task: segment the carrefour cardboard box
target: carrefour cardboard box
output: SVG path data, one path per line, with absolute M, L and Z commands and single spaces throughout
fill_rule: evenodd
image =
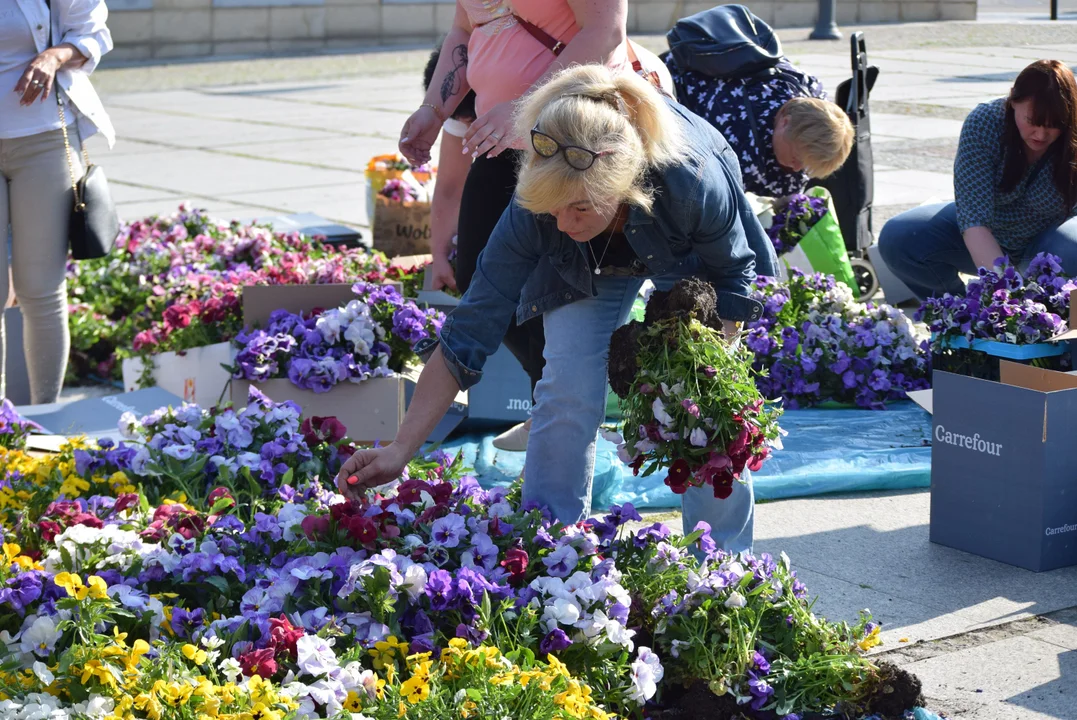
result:
M 357 384 L 348 382 L 338 384 L 327 393 L 317 393 L 297 387 L 287 379 L 275 379 L 256 384 L 257 388 L 273 400 L 279 402 L 291 401 L 300 406 L 306 416 L 336 417 L 347 429 L 349 438 L 362 444 L 387 443 L 393 441 L 403 419 L 421 368 L 409 368 L 405 373 L 391 378 L 372 378 Z M 327 309 L 343 305 L 355 297 L 349 284 L 300 286 L 252 286 L 244 288 L 243 297 L 244 322 L 246 327 L 265 326 L 274 310 L 284 309 L 294 313 L 305 312 L 318 308 Z M 445 417 L 428 439 L 431 443 L 442 441 L 467 415 L 468 401 L 466 393 L 460 393 Z M 234 379 L 231 384 L 231 400 L 238 406 L 246 406 L 251 383 Z
M 465 425 L 470 428 L 481 428 L 512 425 L 526 421 L 530 417 L 532 403 L 530 379 L 511 352 L 503 345 L 487 359 L 480 382 L 468 390 L 468 415 Z M 418 302 L 438 309 L 447 314 L 454 310 L 460 300 L 440 291 L 425 290 L 419 293 Z
M 1077 564 L 1077 444 L 1072 437 L 1077 423 L 1077 376 L 1004 361 L 1000 362 L 1000 382 L 935 371 L 933 392 L 918 400 L 933 416 L 930 540 L 937 543 L 1038 572 Z

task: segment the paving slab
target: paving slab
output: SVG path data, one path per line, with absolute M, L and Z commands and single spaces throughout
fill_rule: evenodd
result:
M 1029 633 L 1030 637 L 1070 650 L 1077 651 L 1077 608 L 1071 608 L 1067 610 L 1052 614 L 1051 619 L 1053 623 L 1044 628 Z
M 357 177 L 346 183 L 296 189 L 261 191 L 252 193 L 224 194 L 220 199 L 227 202 L 246 203 L 258 203 L 292 213 L 307 212 L 312 206 L 317 206 L 319 215 L 342 224 L 366 228 L 370 227 L 370 219 L 367 214 L 367 187 L 364 181 Z
M 335 135 L 320 128 L 298 127 L 291 124 L 257 117 L 224 119 L 211 117 L 201 112 L 197 105 L 179 114 L 175 111 L 145 109 L 118 103 L 110 103 L 109 111 L 120 138 L 167 148 L 199 148 L 222 147 L 238 143 L 267 142 L 329 138 Z
M 162 148 L 159 143 L 136 140 L 125 135 L 117 137 L 116 141 L 113 147 L 109 149 L 106 140 L 100 135 L 94 135 L 86 140 L 87 148 L 93 158 L 97 153 L 101 153 L 101 157 L 112 156 L 135 155 L 158 151 Z
M 904 666 L 922 680 L 927 707 L 964 720 L 1040 720 L 1046 718 L 1074 719 L 1077 715 L 1077 685 L 1073 681 L 1077 668 L 1077 651 L 1069 650 L 1026 636 L 1021 636 L 939 656 Z
M 312 168 L 301 165 L 280 163 L 211 152 L 203 150 L 179 149 L 139 155 L 109 158 L 109 176 L 134 184 L 180 193 L 191 193 L 203 196 L 221 196 L 235 193 L 304 188 L 358 182 L 362 177 L 361 173 Z
M 176 197 L 176 193 L 171 193 L 156 189 L 134 185 L 115 179 L 110 178 L 109 185 L 113 199 L 118 205 L 148 202 L 170 202 Z
M 117 210 L 122 220 L 128 222 L 137 220 L 154 215 L 166 216 L 176 212 L 181 204 L 186 204 L 194 208 L 207 210 L 214 219 L 227 222 L 233 219 L 268 211 L 281 212 L 285 209 L 262 205 L 244 205 L 233 201 L 201 198 L 191 195 L 181 195 L 177 194 L 161 199 L 124 203 L 117 203 Z
M 962 123 L 958 121 L 939 118 L 921 118 L 873 112 L 871 118 L 873 135 L 876 132 L 889 136 L 910 139 L 945 138 L 960 135 Z
M 906 647 L 919 642 L 956 635 L 969 631 L 969 622 L 959 614 L 941 614 L 914 598 L 899 597 L 891 593 L 871 587 L 862 582 L 844 579 L 810 569 L 786 547 L 800 579 L 808 589 L 810 597 L 815 599 L 813 610 L 816 615 L 835 621 L 855 622 L 862 610 L 869 610 L 876 621 L 882 625 L 880 652 Z M 755 544 L 758 552 L 781 552 L 777 543 L 760 540 Z
M 232 153 L 254 155 L 262 159 L 298 163 L 308 163 L 316 166 L 363 172 L 372 156 L 396 152 L 397 143 L 396 138 L 337 135 L 332 137 L 307 140 L 291 140 L 275 142 L 244 142 L 228 145 L 227 149 Z
M 1077 604 L 1077 567 L 1039 574 L 931 543 L 929 539 L 929 491 L 883 494 L 828 496 L 761 504 L 756 511 L 756 551 L 776 553 L 786 551 L 796 568 L 845 583 L 835 599 L 820 593 L 820 612 L 837 620 L 854 620 L 859 607 L 890 615 L 884 618 L 887 643 L 904 636 L 914 643 L 1065 609 Z

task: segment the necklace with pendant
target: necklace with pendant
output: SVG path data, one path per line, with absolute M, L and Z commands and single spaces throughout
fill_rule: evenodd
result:
M 601 275 L 601 264 L 607 253 L 611 243 L 613 234 L 616 234 L 617 221 L 622 210 L 618 208 L 618 212 L 614 215 L 613 226 L 607 236 L 607 241 L 603 251 L 601 257 L 596 257 L 592 243 L 588 241 L 588 247 L 595 263 L 594 275 Z
M 596 257 L 592 244 L 589 241 L 588 247 L 595 262 L 594 275 L 601 275 L 601 264 L 607 254 L 613 235 L 615 231 L 611 231 L 607 236 L 607 241 L 601 257 Z

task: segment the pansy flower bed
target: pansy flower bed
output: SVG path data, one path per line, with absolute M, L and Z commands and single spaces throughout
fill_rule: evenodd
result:
M 244 285 L 307 284 L 402 281 L 408 294 L 414 294 L 420 281 L 418 273 L 391 267 L 383 255 L 356 248 L 341 248 L 296 234 L 279 234 L 261 226 L 217 223 L 204 212 L 181 206 L 178 212 L 168 217 L 154 217 L 124 225 L 114 253 L 103 259 L 70 263 L 67 272 L 71 350 L 68 382 L 76 382 L 89 377 L 114 378 L 119 376 L 119 359 L 136 355 L 147 356 L 168 351 L 179 351 L 226 341 L 242 330 L 241 296 Z
M 238 348 L 233 377 L 257 383 L 286 376 L 295 386 L 318 393 L 329 392 L 337 383 L 348 381 L 357 383 L 372 377 L 383 377 L 403 370 L 406 365 L 419 359 L 412 350 L 419 341 L 438 334 L 445 315 L 433 309 L 424 310 L 406 299 L 392 286 L 361 282 L 352 287 L 357 297 L 342 307 L 297 314 L 282 310 L 273 312 L 266 327 L 242 332 L 235 338 Z
M 806 274 L 794 269 L 787 284 L 763 276 L 757 279 L 753 296 L 765 305 L 761 318 L 746 325 L 745 345 L 754 353 L 760 391 L 769 399 L 783 399 L 786 408 L 810 407 L 833 402 L 880 410 L 887 402 L 905 399 L 907 391 L 929 388 L 928 339 L 919 337 L 913 325 L 900 310 L 884 304 L 855 302 L 848 287 L 825 274 Z
M 124 442 L 93 447 L 76 439 L 55 455 L 37 458 L 4 448 L 0 486 L 0 716 L 14 720 L 80 718 L 95 720 L 259 720 L 433 718 L 639 718 L 714 717 L 810 718 L 833 712 L 855 718 L 875 712 L 897 719 L 920 700 L 915 678 L 863 656 L 878 640 L 878 629 L 866 614 L 852 625 L 818 619 L 787 557 L 730 555 L 715 548 L 704 526 L 681 538 L 661 524 L 645 524 L 631 506 L 613 507 L 606 515 L 571 527 L 549 522 L 542 509 L 521 505 L 517 490 L 484 490 L 443 453 L 416 459 L 399 481 L 358 501 L 346 501 L 333 490 L 330 478 L 351 449 L 331 419 L 302 419 L 296 406 L 255 395 L 245 409 L 181 407 L 123 421 Z
M 977 277 L 969 282 L 964 296 L 945 295 L 925 301 L 915 317 L 926 323 L 932 334 L 932 352 L 937 368 L 994 380 L 998 379 L 997 355 L 1002 355 L 998 344 L 1023 347 L 1025 358 L 1039 366 L 1068 370 L 1071 360 L 1061 355 L 1065 346 L 1046 343 L 1050 338 L 1067 330 L 1070 313 L 1070 293 L 1077 288 L 1077 283 L 1064 274 L 1058 257 L 1043 253 L 1033 258 L 1024 274 L 1001 257 L 992 269 L 981 268 Z M 1011 359 L 1022 359 L 1010 351 Z
M 40 426 L 35 423 L 20 416 L 11 401 L 5 398 L 0 398 L 0 448 L 17 448 L 23 446 L 27 437 L 36 430 L 40 430 Z

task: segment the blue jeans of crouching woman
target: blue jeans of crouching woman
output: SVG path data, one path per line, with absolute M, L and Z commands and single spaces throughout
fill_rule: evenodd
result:
M 879 236 L 879 250 L 888 267 L 921 300 L 946 293 L 963 296 L 966 288 L 957 273 L 976 275 L 978 271 L 965 245 L 957 220 L 956 204 L 952 202 L 918 207 L 894 217 L 885 224 Z M 1010 257 L 1023 268 L 1037 254 L 1046 252 L 1059 257 L 1064 270 L 1069 276 L 1077 276 L 1077 218 L 1071 218 L 1058 227 L 1040 234 L 1025 248 L 1020 257 Z
M 596 295 L 545 313 L 545 370 L 537 386 L 524 474 L 523 499 L 547 505 L 556 520 L 573 523 L 590 516 L 597 433 L 605 417 L 608 382 L 607 368 L 609 344 L 613 331 L 628 321 L 632 306 L 646 277 L 596 276 Z M 689 489 L 682 497 L 684 532 L 691 532 L 699 521 L 706 521 L 712 528 L 711 535 L 718 546 L 732 552 L 751 550 L 754 527 L 754 496 L 750 480 L 747 484 L 735 483 L 732 495 L 725 500 L 715 499 L 709 487 Z M 667 290 L 678 280 L 701 273 L 702 266 L 693 255 L 666 276 L 650 278 L 660 290 Z

